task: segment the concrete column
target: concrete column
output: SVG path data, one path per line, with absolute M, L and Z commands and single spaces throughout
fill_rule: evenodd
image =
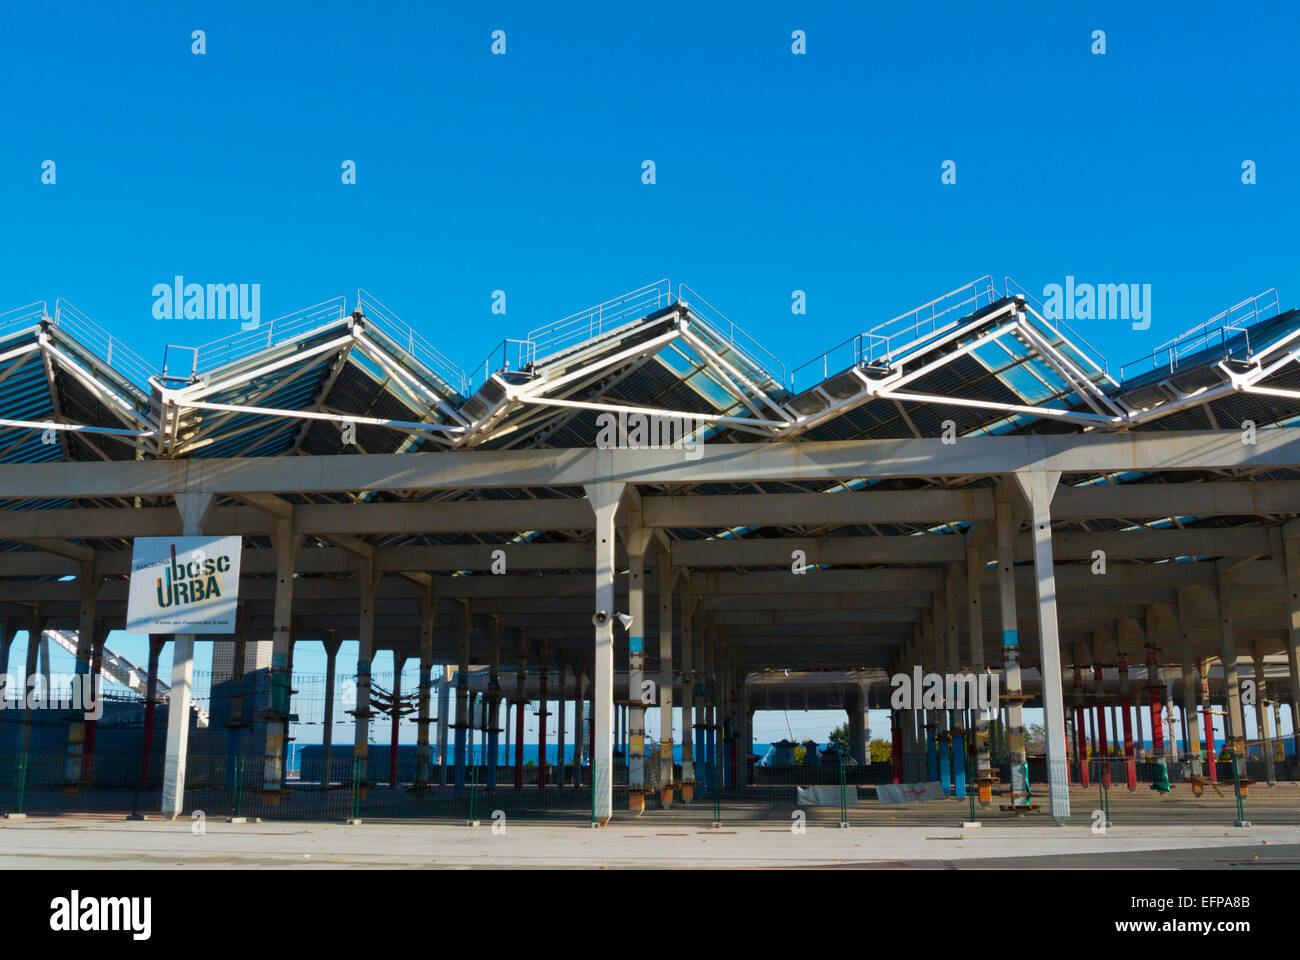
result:
M 375 595 L 380 574 L 375 573 L 371 559 L 363 557 L 359 562 L 358 579 L 360 594 L 358 625 L 358 650 L 356 696 L 354 715 L 353 776 L 359 776 L 363 794 L 369 779 L 369 759 L 368 742 L 370 719 L 373 713 L 370 706 L 372 662 L 374 651 L 374 629 Z
M 389 787 L 396 788 L 398 780 L 399 741 L 401 710 L 401 675 L 405 660 L 395 645 L 392 651 L 393 673 L 392 694 L 390 718 Z
M 1196 704 L 1198 685 L 1196 681 L 1195 666 L 1191 634 L 1191 612 L 1190 593 L 1186 588 L 1177 590 L 1177 611 L 1182 663 L 1183 715 L 1187 727 L 1185 742 L 1192 776 L 1201 776 L 1203 772 L 1201 739 Z
M 1240 693 L 1240 684 L 1238 675 L 1230 582 L 1227 574 L 1221 571 L 1218 576 L 1216 598 L 1218 607 L 1221 637 L 1221 654 L 1227 702 L 1227 735 L 1230 747 L 1235 754 L 1244 757 L 1245 728 Z
M 1062 822 L 1069 818 L 1068 769 L 1064 737 L 1064 713 L 1056 591 L 1052 550 L 1050 504 L 1060 476 L 1057 471 L 1035 471 L 1014 476 L 1030 508 L 1041 652 L 1040 672 L 1042 676 L 1051 813 L 1055 820 Z
M 706 650 L 710 628 L 708 618 L 703 612 L 701 604 L 701 614 L 699 628 L 693 633 L 694 661 L 698 666 L 692 686 L 693 692 L 695 730 L 694 757 L 697 783 L 701 779 L 699 771 L 707 768 L 708 762 L 707 742 L 708 724 L 706 695 L 707 675 L 706 669 L 707 659 Z M 703 782 L 707 783 L 707 773 Z
M 860 766 L 867 763 L 867 747 L 865 731 L 866 727 L 865 718 L 865 692 L 863 688 L 859 687 L 857 698 L 847 697 L 846 712 L 849 739 L 850 755 Z
M 1283 560 L 1285 569 L 1288 634 L 1285 646 L 1288 662 L 1291 694 L 1290 707 L 1291 712 L 1293 749 L 1297 764 L 1300 764 L 1300 526 L 1289 524 L 1283 528 L 1284 538 Z
M 694 636 L 693 632 L 694 600 L 688 574 L 682 577 L 681 594 L 681 624 L 680 628 L 682 660 L 681 667 L 682 717 L 682 800 L 686 802 L 692 801 L 695 781 L 693 716 L 695 675 L 693 667 L 693 652 Z
M 105 621 L 97 618 L 94 622 L 91 661 L 89 677 L 91 703 L 101 704 L 102 688 L 101 677 L 103 652 L 109 630 Z M 89 784 L 92 778 L 96 733 L 98 718 L 88 715 L 85 719 L 85 730 L 84 749 L 82 760 L 81 779 L 83 783 Z
M 439 769 L 439 784 L 445 786 L 448 779 L 448 734 L 451 713 L 450 698 L 450 682 L 452 675 L 452 668 L 446 664 L 442 664 L 437 671 L 438 675 L 437 755 L 437 761 Z
M 80 601 L 75 672 L 77 683 L 87 685 L 93 682 L 91 663 L 94 632 L 96 600 L 102 580 L 95 565 L 94 561 L 80 564 L 77 582 Z M 69 721 L 65 778 L 69 784 L 74 784 L 83 779 L 83 753 L 85 744 L 87 711 L 77 708 L 75 702 Z M 46 688 L 49 690 L 48 647 L 42 635 L 41 652 L 45 661 Z
M 1273 747 L 1273 736 L 1269 714 L 1269 703 L 1267 685 L 1264 667 L 1264 659 L 1265 653 L 1261 644 L 1256 641 L 1253 651 L 1253 662 L 1256 691 L 1255 707 L 1258 735 L 1261 742 L 1261 751 L 1264 756 L 1267 782 L 1271 785 L 1276 784 L 1275 757 Z
M 629 616 L 633 619 L 629 631 L 627 760 L 629 780 L 629 810 L 639 813 L 644 810 L 645 768 L 645 700 L 643 696 L 643 684 L 645 680 L 645 642 L 646 620 L 644 604 L 644 582 L 645 552 L 650 533 L 641 527 L 641 500 L 630 492 L 624 507 L 626 524 L 625 533 L 628 558 L 628 576 Z
M 574 694 L 575 714 L 575 733 L 574 737 L 575 751 L 575 762 L 573 774 L 573 785 L 577 788 L 581 788 L 581 769 L 585 742 L 587 738 L 588 727 L 584 720 L 585 680 L 581 660 L 574 660 L 572 664 L 575 686 Z
M 730 647 L 726 640 L 725 629 L 720 627 L 717 654 L 717 677 L 719 685 L 719 737 L 718 748 L 721 756 L 722 780 L 722 788 L 734 787 L 734 740 L 735 734 L 733 714 L 734 687 L 731 676 Z
M 538 717 L 539 721 L 538 756 L 538 790 L 544 790 L 547 782 L 546 772 L 547 762 L 547 731 L 546 720 L 548 713 L 548 650 L 547 645 L 544 641 L 539 644 L 539 702 Z
M 470 688 L 468 695 L 466 730 L 466 776 L 467 782 L 472 782 L 475 774 L 476 761 L 475 757 L 476 727 L 475 720 L 476 706 L 482 711 L 482 695 Z
M 1119 680 L 1121 700 L 1121 713 L 1123 736 L 1123 747 L 1126 771 L 1126 785 L 1131 792 L 1137 788 L 1135 747 L 1132 724 L 1131 693 L 1127 647 L 1121 626 L 1117 634 L 1119 646 Z
M 332 781 L 330 772 L 334 718 L 335 678 L 337 658 L 341 643 L 336 630 L 326 630 L 322 641 L 326 655 L 325 695 L 323 724 L 320 785 L 322 789 L 328 788 Z M 236 669 L 241 677 L 243 673 L 242 657 L 236 655 Z
M 702 650 L 704 665 L 704 745 L 705 781 L 711 796 L 717 788 L 717 758 L 716 751 L 717 715 L 716 701 L 717 697 L 717 684 L 715 671 L 718 630 L 711 620 L 707 621 Z
M 987 531 L 986 527 L 981 526 L 977 537 L 968 532 L 965 563 L 966 577 L 966 590 L 971 669 L 978 677 L 986 672 L 983 632 L 983 616 L 981 590 L 986 565 L 980 556 L 980 544 Z M 991 803 L 991 784 L 993 775 L 990 754 L 989 732 L 990 708 L 979 708 L 976 717 L 976 765 L 975 776 L 980 803 Z
M 485 767 L 486 790 L 494 791 L 497 785 L 498 763 L 498 741 L 501 699 L 500 674 L 500 655 L 501 631 L 499 618 L 493 615 L 488 621 L 489 659 L 489 682 L 487 698 L 485 704 L 485 721 L 487 725 Z
M 518 654 L 515 689 L 515 738 L 514 769 L 514 789 L 523 790 L 523 770 L 524 762 L 523 751 L 525 727 L 525 710 L 528 702 L 526 689 L 527 681 L 527 660 L 529 645 L 526 633 L 521 630 L 518 636 Z
M 291 682 L 289 663 L 291 635 L 293 577 L 296 554 L 303 537 L 293 533 L 292 515 L 276 517 L 272 543 L 276 558 L 276 575 L 272 656 L 270 676 L 269 707 L 266 717 L 266 731 L 264 757 L 263 790 L 279 792 L 287 737 Z
M 959 632 L 959 610 L 962 579 L 962 570 L 955 564 L 950 564 L 946 570 L 944 607 L 946 630 L 946 661 L 949 665 L 949 671 L 955 676 L 969 673 L 960 655 Z M 964 713 L 969 704 L 963 703 L 954 703 L 949 705 L 952 754 L 952 776 L 954 796 L 959 799 L 966 799 L 966 753 Z
M 248 603 L 237 601 L 235 637 L 231 645 L 230 671 L 229 680 L 231 691 L 227 722 L 227 757 L 226 790 L 234 790 L 243 744 L 244 691 L 247 680 L 246 671 L 248 635 L 250 619 Z M 151 754 L 154 710 L 147 705 L 145 717 L 145 739 L 148 743 L 142 745 L 142 757 L 149 758 Z M 154 675 L 152 680 L 153 686 L 146 700 L 151 702 L 156 690 L 156 659 L 152 659 L 150 670 Z M 212 678 L 213 685 L 217 682 L 216 651 L 220 648 L 214 645 L 214 668 Z M 142 788 L 147 780 L 147 773 L 142 772 Z
M 677 571 L 671 566 L 671 554 L 666 550 L 661 550 L 658 555 L 657 578 L 659 609 L 658 627 L 659 631 L 659 667 L 658 700 L 660 711 L 660 734 L 659 751 L 661 798 L 665 807 L 670 807 L 673 799 L 673 704 L 673 663 L 672 659 L 673 591 Z
M 557 670 L 559 687 L 557 693 L 557 746 L 558 768 L 556 779 L 557 789 L 563 789 L 566 781 L 566 729 L 567 685 L 567 661 L 560 656 L 557 660 Z
M 1015 615 L 1015 538 L 1014 489 L 1007 479 L 997 485 L 996 511 L 997 535 L 997 600 L 1002 629 L 1002 669 L 1006 677 L 1006 692 L 1002 697 L 1006 702 L 1006 754 L 1011 776 L 1011 805 L 1017 808 L 1027 804 L 1031 786 L 1024 777 L 1026 770 L 1026 755 L 1024 751 L 1024 705 L 1021 678 L 1021 635 Z
M 188 737 L 191 708 L 194 636 L 190 634 L 177 634 L 173 641 L 173 661 L 171 681 L 162 803 L 162 813 L 170 819 L 176 819 L 182 812 L 188 745 Z M 198 494 L 177 494 L 175 498 L 177 509 L 181 515 L 183 536 L 202 536 L 202 522 L 214 498 L 210 493 Z
M 52 676 L 50 660 L 50 645 L 49 638 L 42 632 L 39 648 L 40 666 L 40 671 L 47 697 L 52 689 Z
M 749 731 L 749 715 L 746 697 L 746 670 L 737 653 L 733 653 L 733 675 L 735 687 L 735 759 L 736 773 L 735 784 L 739 787 L 748 787 L 747 762 L 752 738 Z
M 459 601 L 456 611 L 458 664 L 456 674 L 456 697 L 454 733 L 454 786 L 459 790 L 466 786 L 466 755 L 467 739 L 470 722 L 469 707 L 469 646 L 472 618 L 468 602 Z
M 17 618 L 0 617 L 0 700 L 4 700 L 9 695 L 8 686 L 8 674 L 11 646 L 17 632 L 18 626 Z M 3 722 L 11 707 L 7 702 L 4 709 L 0 711 L 0 728 L 4 727 Z M 25 694 L 25 681 L 18 685 L 20 693 Z
M 625 489 L 622 483 L 587 484 L 586 492 L 596 515 L 595 543 L 596 557 L 594 593 L 595 609 L 607 613 L 604 622 L 594 626 L 594 656 L 592 678 L 592 709 L 594 724 L 591 749 L 592 763 L 592 798 L 594 820 L 603 826 L 608 823 L 612 815 L 612 730 L 614 653 L 613 636 L 615 617 L 615 519 Z
M 21 692 L 24 704 L 24 728 L 22 744 L 22 751 L 26 753 L 30 752 L 31 735 L 33 726 L 33 695 L 32 686 L 37 673 L 38 658 L 45 620 L 39 603 L 29 608 L 26 625 L 27 641 L 24 672 L 21 687 Z M 42 698 L 48 697 L 48 690 L 42 692 Z
M 509 770 L 512 764 L 511 757 L 511 726 L 512 715 L 511 702 L 510 698 L 504 698 L 504 716 L 503 729 L 504 727 L 503 765 Z
M 416 764 L 414 787 L 417 791 L 423 791 L 428 786 L 431 770 L 430 741 L 430 731 L 432 704 L 433 635 L 437 604 L 430 581 L 422 585 L 419 601 L 420 629 L 419 648 L 419 677 L 417 691 L 417 731 Z

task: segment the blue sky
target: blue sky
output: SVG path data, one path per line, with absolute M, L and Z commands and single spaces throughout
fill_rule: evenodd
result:
M 390 3 L 375 11 L 357 3 L 30 3 L 7 8 L 0 34 L 5 140 L 0 166 L 0 310 L 62 295 L 156 365 L 166 343 L 197 344 L 232 331 L 212 323 L 154 321 L 152 287 L 179 274 L 196 283 L 260 283 L 264 319 L 365 286 L 460 365 L 472 369 L 496 342 L 663 276 L 687 282 L 792 367 L 858 332 L 986 273 L 1010 274 L 1033 293 L 1072 274 L 1081 281 L 1152 284 L 1152 328 L 1136 333 L 1125 320 L 1075 325 L 1118 366 L 1240 299 L 1276 285 L 1284 307 L 1297 303 L 1295 214 L 1300 196 L 1293 48 L 1298 18 L 1293 5 L 1127 4 L 734 4 L 707 10 L 682 2 L 646 6 Z M 807 291 L 807 317 L 789 314 L 794 289 Z M 507 316 L 489 313 L 495 289 L 507 292 Z M 506 31 L 506 56 L 489 53 L 495 29 Z M 807 55 L 791 54 L 793 30 L 806 31 Z M 206 54 L 191 54 L 192 30 L 206 31 Z M 341 184 L 343 161 L 356 161 L 357 184 Z M 939 182 L 944 160 L 956 162 L 957 183 Z M 44 160 L 56 161 L 57 183 L 41 184 Z M 1241 183 L 1244 160 L 1256 163 L 1258 183 Z M 656 163 L 656 184 L 641 183 L 643 160 Z M 1090 52 L 1097 29 L 1106 31 L 1106 54 Z

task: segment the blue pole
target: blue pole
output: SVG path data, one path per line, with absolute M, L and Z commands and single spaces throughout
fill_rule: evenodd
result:
M 961 733 L 953 735 L 953 765 L 955 797 L 960 798 L 966 798 L 965 754 L 964 737 Z

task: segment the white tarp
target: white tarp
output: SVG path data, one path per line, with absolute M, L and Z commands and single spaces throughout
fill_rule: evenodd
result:
M 223 537 L 139 537 L 135 539 L 130 578 L 126 633 L 234 634 L 242 541 L 240 536 Z
M 813 786 L 809 787 L 796 787 L 797 803 L 799 807 L 812 806 L 830 806 L 839 807 L 841 800 L 841 788 L 837 786 Z M 849 806 L 854 806 L 859 804 L 856 785 L 845 786 L 845 803 Z
M 889 804 L 940 799 L 944 797 L 941 784 L 936 781 L 926 783 L 906 784 L 897 785 L 881 784 L 876 787 L 880 803 Z

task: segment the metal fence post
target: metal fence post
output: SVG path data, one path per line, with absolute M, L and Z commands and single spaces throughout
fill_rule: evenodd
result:
M 25 752 L 20 755 L 18 765 L 18 774 L 16 798 L 16 813 L 21 815 L 23 812 L 26 778 L 28 759 L 28 754 Z
M 1237 814 L 1236 827 L 1248 827 L 1252 825 L 1245 819 L 1242 792 L 1238 767 L 1238 758 L 1235 748 L 1232 754 L 1232 769 L 1234 785 L 1234 792 Z
M 360 818 L 360 796 L 362 777 L 362 768 L 363 758 L 354 756 L 353 761 L 352 792 L 352 800 L 351 819 L 357 822 Z
M 721 828 L 720 807 L 720 799 L 722 787 L 722 777 L 723 773 L 722 764 L 723 751 L 718 744 L 714 749 L 715 759 L 715 772 L 713 790 L 713 820 L 712 827 Z
M 242 817 L 242 788 L 244 764 L 244 757 L 240 756 L 236 760 L 235 778 L 234 779 L 233 817 L 237 819 Z
M 847 807 L 847 791 L 845 761 L 844 754 L 837 750 L 839 764 L 840 784 L 840 824 L 841 828 L 848 828 Z
M 472 758 L 470 758 L 469 783 L 469 801 L 467 823 L 468 826 L 478 826 L 479 822 L 475 817 L 475 807 L 477 776 L 477 765 L 472 762 Z

